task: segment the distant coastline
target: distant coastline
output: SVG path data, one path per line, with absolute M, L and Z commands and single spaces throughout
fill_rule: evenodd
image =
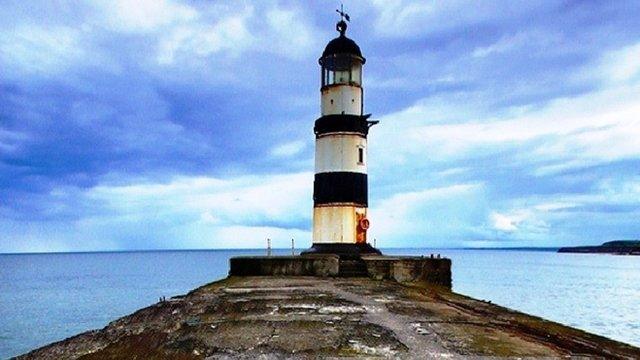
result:
M 565 247 L 558 249 L 558 253 L 600 253 L 605 254 L 628 255 L 640 255 L 640 240 L 617 240 L 603 243 L 602 245 L 596 246 L 587 246 Z

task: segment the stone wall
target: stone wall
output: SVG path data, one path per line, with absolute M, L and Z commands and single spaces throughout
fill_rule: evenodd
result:
M 283 256 L 235 257 L 230 259 L 230 268 L 229 275 L 240 276 L 305 276 L 334 277 L 340 275 L 340 259 L 338 255 L 325 254 L 321 255 Z M 443 258 L 376 256 L 362 256 L 361 260 L 366 267 L 366 273 L 361 275 L 380 280 L 394 280 L 401 283 L 422 282 L 451 288 L 452 284 L 451 265 L 451 260 Z
M 307 255 L 303 256 L 275 256 L 243 257 L 235 257 L 230 259 L 230 268 L 229 275 L 242 276 L 316 276 L 320 277 L 337 276 L 339 272 L 339 257 L 336 255 Z
M 451 288 L 452 284 L 451 265 L 451 260 L 444 258 L 410 257 L 368 256 L 363 256 L 363 259 L 366 264 L 369 277 L 376 279 L 388 279 L 397 281 L 401 283 L 414 282 L 422 282 Z

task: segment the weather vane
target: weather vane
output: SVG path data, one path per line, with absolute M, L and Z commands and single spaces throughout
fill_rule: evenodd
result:
M 350 21 L 350 18 L 348 14 L 344 12 L 343 4 L 341 4 L 340 10 L 336 9 L 336 10 L 340 15 L 341 16 L 341 20 L 336 24 L 336 29 L 339 33 L 340 31 L 341 36 L 344 36 L 345 33 L 347 28 L 347 23 L 344 21 Z
M 340 14 L 341 18 L 341 21 L 347 20 L 345 21 L 350 21 L 350 18 L 348 14 L 344 12 L 343 4 L 341 2 L 341 6 L 339 10 L 337 8 L 336 11 Z

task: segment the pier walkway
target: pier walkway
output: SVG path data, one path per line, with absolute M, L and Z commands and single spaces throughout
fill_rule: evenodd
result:
M 233 358 L 256 359 L 358 358 L 453 359 L 496 358 L 640 358 L 640 349 L 591 334 L 466 297 L 435 287 L 402 285 L 390 280 L 378 281 L 365 278 L 265 277 L 233 277 L 199 288 L 184 296 L 169 299 L 113 322 L 103 329 L 85 333 L 27 354 L 21 359 L 224 359 Z

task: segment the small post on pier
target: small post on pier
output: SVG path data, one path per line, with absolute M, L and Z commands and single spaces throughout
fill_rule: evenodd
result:
M 291 246 L 292 256 L 295 256 L 295 251 L 294 238 L 292 238 L 291 241 Z
M 271 256 L 271 239 L 269 238 L 267 238 L 267 256 Z
M 376 248 L 377 248 L 376 244 L 377 240 L 376 238 L 372 239 L 374 240 L 373 243 L 373 247 Z

